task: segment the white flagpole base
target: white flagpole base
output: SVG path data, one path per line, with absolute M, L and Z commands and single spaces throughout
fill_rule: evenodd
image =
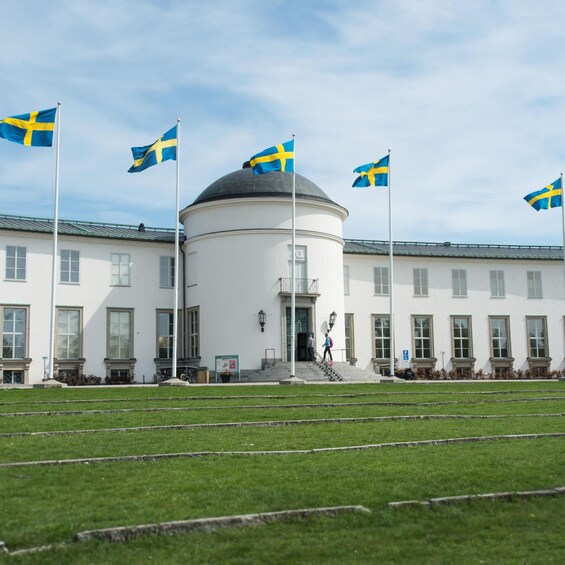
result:
M 184 381 L 175 377 L 176 378 L 170 378 L 164 381 L 158 383 L 158 386 L 188 386 L 189 383 L 186 381 Z
M 305 384 L 305 380 L 297 377 L 296 376 L 292 376 L 287 379 L 284 379 L 280 381 L 279 382 L 280 385 L 301 385 Z
M 62 383 L 54 379 L 49 379 L 45 380 L 40 383 L 33 384 L 32 388 L 37 389 L 63 388 L 65 388 L 68 386 L 66 383 Z

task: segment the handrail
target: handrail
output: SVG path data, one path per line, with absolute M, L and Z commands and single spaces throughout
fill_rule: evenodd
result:
M 315 295 L 319 295 L 319 289 L 318 287 L 319 279 L 295 278 L 295 292 L 298 294 Z M 292 282 L 292 278 L 287 278 L 279 277 L 280 287 L 280 293 L 284 293 L 286 294 L 291 293 Z
M 322 356 L 316 351 L 316 359 L 315 364 L 323 371 L 330 381 L 346 382 L 346 379 L 330 365 L 324 361 Z

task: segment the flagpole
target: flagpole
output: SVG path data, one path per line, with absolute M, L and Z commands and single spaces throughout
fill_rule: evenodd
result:
M 56 298 L 57 257 L 58 245 L 58 209 L 59 187 L 59 164 L 61 103 L 57 102 L 56 122 L 55 169 L 53 227 L 52 263 L 50 317 L 50 326 L 49 349 L 48 356 L 49 360 L 48 367 L 48 372 L 40 386 L 47 387 L 59 387 L 63 385 L 54 379 L 55 330 Z
M 174 270 L 174 300 L 173 323 L 173 341 L 172 378 L 176 378 L 177 374 L 177 352 L 178 330 L 178 291 L 180 274 L 179 269 L 179 212 L 180 172 L 180 117 L 177 121 L 176 177 L 176 195 L 175 218 L 175 247 Z
M 394 282 L 393 269 L 393 249 L 392 226 L 392 199 L 390 167 L 390 157 L 391 151 L 389 148 L 388 153 L 389 158 L 388 169 L 388 193 L 389 221 L 389 301 L 390 323 L 390 365 L 389 369 L 391 378 L 395 375 L 394 364 L 395 366 L 395 349 L 394 326 L 393 297 Z
M 290 348 L 291 352 L 291 367 L 290 376 L 291 378 L 295 377 L 295 312 L 296 292 L 295 269 L 296 227 L 295 228 L 296 205 L 296 158 L 295 135 L 293 132 L 292 137 L 294 141 L 293 146 L 294 151 L 293 158 L 294 165 L 293 169 L 292 190 L 292 237 L 291 252 L 292 256 L 291 263 L 291 344 Z
M 563 268 L 564 268 L 563 272 L 564 282 L 565 280 L 565 203 L 563 200 L 563 173 L 561 173 L 561 228 L 563 231 Z M 551 203 L 551 196 L 549 200 Z
M 177 118 L 176 141 L 176 192 L 175 203 L 175 244 L 174 267 L 174 291 L 173 330 L 172 357 L 172 362 L 171 377 L 158 385 L 162 386 L 186 386 L 187 382 L 177 378 L 177 364 L 178 320 L 178 291 L 180 275 L 179 264 L 179 222 L 180 178 L 180 144 L 181 140 L 180 127 L 181 118 Z

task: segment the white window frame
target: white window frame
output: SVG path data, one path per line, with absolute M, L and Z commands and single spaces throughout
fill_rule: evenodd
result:
M 55 347 L 56 357 L 58 361 L 78 360 L 82 357 L 82 310 L 79 308 L 65 307 L 58 307 L 57 312 L 56 343 Z M 76 350 L 76 355 L 69 355 L 69 343 L 74 337 L 77 341 Z M 72 332 L 69 328 L 69 317 L 71 314 L 76 316 L 76 331 Z M 61 341 L 66 341 L 64 348 L 66 351 L 61 356 Z M 61 319 L 62 315 L 67 315 L 66 323 Z
M 390 359 L 391 338 L 390 331 L 390 315 L 386 314 L 372 314 L 373 355 L 374 358 L 383 360 Z
M 505 298 L 505 279 L 503 270 L 490 270 L 490 278 L 491 298 Z
M 30 311 L 29 306 L 17 305 L 0 305 L 0 342 L 2 345 L 0 352 L 0 384 L 26 384 L 28 380 L 29 371 L 31 360 L 29 357 L 29 329 Z M 14 323 L 12 328 L 9 328 L 5 318 L 7 310 L 21 311 L 24 315 L 23 324 L 24 328 L 16 328 Z M 6 346 L 10 349 L 9 355 L 4 355 L 9 352 L 4 349 L 6 335 L 10 338 L 11 344 Z M 18 351 L 18 356 L 14 356 L 17 347 Z
M 108 357 L 111 361 L 126 359 L 133 358 L 133 310 L 129 309 L 109 308 L 108 313 L 107 349 Z M 122 331 L 127 319 L 127 331 Z M 113 345 L 113 338 L 117 338 L 117 345 Z M 127 350 L 123 343 L 127 338 Z M 120 331 L 115 332 L 116 325 Z M 127 355 L 119 355 L 122 353 L 127 353 Z
M 303 245 L 295 245 L 295 291 L 298 293 L 308 293 L 308 271 L 307 250 L 307 246 Z M 292 245 L 288 245 L 289 271 L 289 278 L 292 279 Z
M 528 299 L 543 299 L 542 284 L 542 275 L 541 271 L 527 271 L 527 281 Z
M 349 295 L 350 293 L 350 275 L 349 266 L 347 265 L 343 265 L 343 277 L 344 291 L 344 295 Z
M 528 345 L 528 357 L 535 358 L 545 358 L 549 357 L 547 334 L 547 321 L 545 317 L 541 316 L 526 316 L 526 326 Z M 532 327 L 535 322 L 536 327 Z
M 160 360 L 172 360 L 173 338 L 173 334 L 174 314 L 173 310 L 157 310 L 157 350 L 156 357 Z M 163 333 L 162 328 L 162 321 L 165 316 L 167 317 L 166 323 L 167 327 L 166 333 Z M 161 351 L 166 348 L 166 355 L 162 357 Z
M 414 359 L 430 359 L 434 358 L 433 327 L 433 318 L 429 315 L 412 315 L 412 330 Z M 427 336 L 422 333 L 427 329 L 428 333 Z M 429 353 L 429 355 L 425 355 L 422 353 Z M 428 323 L 426 328 L 424 323 Z
M 130 272 L 130 254 L 126 253 L 111 253 L 111 286 L 130 286 L 131 281 Z
M 28 330 L 29 308 L 22 306 L 3 305 L 1 309 L 2 313 L 2 323 L 0 327 L 0 335 L 2 343 L 2 348 L 0 357 L 4 360 L 22 361 L 27 358 L 28 338 Z M 23 312 L 23 331 L 17 328 L 20 321 L 15 318 L 11 320 L 6 320 L 6 315 L 7 311 L 13 311 L 11 315 L 16 315 Z M 7 346 L 5 342 L 7 340 L 10 342 Z M 21 351 L 21 355 L 14 355 Z M 9 351 L 9 355 L 5 354 Z
M 6 252 L 5 279 L 8 281 L 14 281 L 25 282 L 27 274 L 27 248 L 24 246 L 20 246 L 6 245 Z
M 80 252 L 76 250 L 61 249 L 60 256 L 60 282 L 67 284 L 80 284 Z
M 453 297 L 467 297 L 467 278 L 465 269 L 452 269 L 452 281 Z
M 428 268 L 413 268 L 414 295 L 415 296 L 419 296 L 426 297 L 429 295 Z
M 453 359 L 469 359 L 473 357 L 471 316 L 463 316 L 453 315 L 451 319 L 452 347 L 453 355 Z M 459 321 L 465 321 L 467 325 L 466 330 L 468 336 L 460 335 L 459 331 L 460 331 Z M 468 355 L 460 355 L 466 347 Z
M 388 296 L 390 292 L 389 287 L 389 271 L 388 267 L 378 266 L 373 268 L 374 288 L 374 294 L 379 295 Z
M 168 288 L 166 289 L 174 288 L 175 266 L 175 258 L 167 256 L 160 256 L 160 288 Z
M 489 328 L 491 356 L 494 359 L 503 359 L 512 357 L 511 356 L 510 321 L 508 316 L 489 316 Z M 501 344 L 504 339 L 506 342 L 506 355 L 500 354 L 504 351 L 504 347 Z M 495 335 L 495 330 L 499 330 L 503 329 L 503 335 Z

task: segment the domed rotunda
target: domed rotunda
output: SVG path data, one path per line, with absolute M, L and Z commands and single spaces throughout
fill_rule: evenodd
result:
M 291 344 L 292 195 L 293 174 L 274 172 L 257 175 L 245 164 L 243 169 L 228 174 L 215 181 L 199 195 L 193 203 L 180 212 L 186 238 L 183 247 L 185 260 L 186 306 L 189 314 L 187 336 L 193 358 L 200 365 L 219 371 L 221 359 L 236 359 L 240 372 L 259 370 L 266 361 L 291 361 Z M 307 335 L 313 334 L 318 352 L 322 350 L 324 332 L 329 329 L 329 314 L 335 311 L 338 320 L 343 321 L 344 305 L 343 278 L 343 223 L 348 214 L 344 208 L 330 199 L 320 187 L 303 176 L 295 174 L 295 296 L 295 361 L 307 361 Z M 337 322 L 331 333 L 335 342 L 344 342 L 343 325 Z M 263 325 L 257 315 L 264 312 Z

